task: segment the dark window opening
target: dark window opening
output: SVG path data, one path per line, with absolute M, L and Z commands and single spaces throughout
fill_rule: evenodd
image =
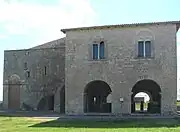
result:
M 45 65 L 44 70 L 44 74 L 47 75 L 47 67 Z
M 93 52 L 92 50 L 93 54 L 93 59 L 95 60 L 100 59 L 104 59 L 105 57 L 105 45 L 103 41 L 102 42 L 94 44 L 93 45 L 93 50 L 92 48 Z
M 105 49 L 103 40 L 100 44 L 100 59 L 104 59 L 105 57 L 104 51 Z
M 138 57 L 151 57 L 151 51 L 152 53 L 151 48 L 152 44 L 151 46 L 151 41 L 139 41 L 138 44 Z
M 30 77 L 30 71 L 27 71 L 27 77 Z
M 25 62 L 24 65 L 24 70 L 25 70 L 29 69 L 27 67 L 27 62 Z

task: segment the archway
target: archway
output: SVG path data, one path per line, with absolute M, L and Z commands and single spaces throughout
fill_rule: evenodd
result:
M 21 86 L 20 81 L 20 77 L 18 75 L 14 74 L 9 78 L 8 83 L 8 108 L 11 109 L 20 109 L 20 84 Z
M 152 98 L 150 93 L 142 92 L 140 92 L 135 95 L 133 101 L 134 99 L 135 107 L 135 113 L 146 113 L 148 109 L 148 103 L 151 102 Z
M 160 113 L 161 109 L 161 91 L 160 87 L 155 81 L 151 80 L 150 80 L 146 79 L 148 80 L 143 80 L 139 81 L 134 85 L 132 89 L 131 102 L 131 113 L 133 113 L 137 112 L 135 106 L 136 108 L 135 104 L 136 104 L 134 99 L 135 95 L 141 92 L 147 93 L 150 98 L 150 100 L 147 105 L 147 111 L 143 111 L 144 114 L 144 112 L 151 113 Z
M 111 89 L 107 83 L 103 81 L 97 80 L 95 81 L 93 81 L 87 84 L 84 91 L 84 112 L 87 113 L 85 112 L 92 113 L 90 112 L 99 113 L 110 113 L 111 111 L 111 103 L 109 102 L 107 102 L 107 98 L 110 93 L 112 92 Z
M 49 95 L 44 97 L 40 100 L 40 101 L 37 107 L 38 110 L 54 110 L 54 95 Z

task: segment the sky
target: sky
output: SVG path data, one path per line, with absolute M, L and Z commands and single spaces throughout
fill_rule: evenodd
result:
M 4 50 L 29 48 L 59 38 L 64 37 L 64 34 L 60 32 L 60 29 L 67 28 L 87 26 L 101 25 L 116 24 L 120 24 L 142 22 L 150 22 L 165 21 L 180 20 L 180 7 L 179 9 L 180 1 L 178 0 L 151 0 L 147 1 L 141 0 L 80 0 L 0 0 L 0 74 L 0 100 L 2 100 L 3 78 L 3 68 Z M 177 34 L 178 67 L 180 67 L 180 30 Z M 178 68 L 178 78 L 180 77 L 180 68 Z M 180 79 L 177 83 L 180 89 Z M 179 94 L 180 97 L 180 91 Z

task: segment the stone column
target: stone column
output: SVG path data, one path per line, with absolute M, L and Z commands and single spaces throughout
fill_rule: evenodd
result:
M 60 91 L 58 89 L 56 93 L 55 92 L 54 101 L 54 111 L 59 113 L 60 111 L 60 106 L 61 108 L 60 103 Z
M 120 103 L 120 95 L 115 92 L 113 92 L 112 95 L 112 114 L 119 115 L 121 114 L 122 108 L 122 103 Z

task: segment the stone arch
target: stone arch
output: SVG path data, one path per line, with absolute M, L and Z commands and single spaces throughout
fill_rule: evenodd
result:
M 16 74 L 14 74 L 10 76 L 8 80 L 8 83 L 11 84 L 19 84 L 20 82 L 20 77 Z
M 145 80 L 141 80 L 136 83 L 133 87 L 131 93 L 132 91 L 131 100 L 131 112 L 134 113 L 135 111 L 135 106 L 134 97 L 137 93 L 142 92 L 144 92 L 148 94 L 151 99 L 151 100 L 148 105 L 148 112 L 151 113 L 160 113 L 161 109 L 161 89 L 159 85 L 154 81 L 149 79 L 143 79 Z
M 20 109 L 20 84 L 21 86 L 20 82 L 21 84 L 20 80 L 21 81 L 20 77 L 16 74 L 14 74 L 10 76 L 8 80 L 8 109 Z
M 44 111 L 49 110 L 54 110 L 54 94 L 49 94 L 49 95 L 42 97 L 39 102 L 37 108 L 37 110 L 46 110 Z
M 92 113 L 90 112 L 101 113 L 110 113 L 111 111 L 111 103 L 108 103 L 107 100 L 108 95 L 112 92 L 111 88 L 110 87 L 106 82 L 99 80 L 94 80 L 96 81 L 92 81 L 88 83 L 85 87 L 84 92 L 84 112 L 87 113 L 85 112 Z
M 151 30 L 147 28 L 143 28 L 145 29 L 141 29 L 136 32 L 136 36 L 135 40 L 137 41 L 137 39 L 148 39 L 155 40 L 155 36 Z

